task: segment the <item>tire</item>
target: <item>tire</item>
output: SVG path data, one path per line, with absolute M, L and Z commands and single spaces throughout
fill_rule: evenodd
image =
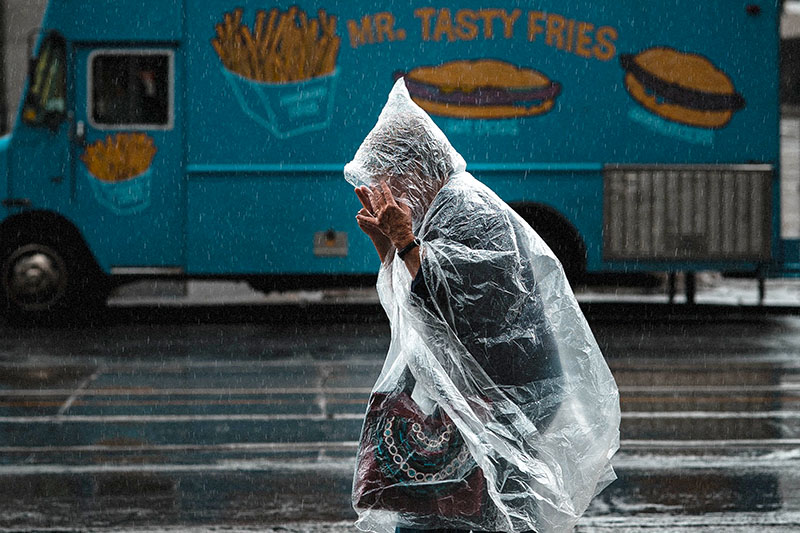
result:
M 108 284 L 97 266 L 80 247 L 64 241 L 39 235 L 19 235 L 10 242 L 4 243 L 0 265 L 0 303 L 3 314 L 11 322 L 21 325 L 60 322 L 80 322 L 96 318 L 96 313 L 105 303 L 108 292 Z
M 564 231 L 559 232 L 545 226 L 541 227 L 541 231 L 537 230 L 537 232 L 548 245 L 561 263 L 567 278 L 571 284 L 579 283 L 585 276 L 585 256 L 580 248 L 573 238 L 572 235 Z
M 512 206 L 523 219 L 531 226 L 550 248 L 561 263 L 569 282 L 573 284 L 581 282 L 586 277 L 586 250 L 582 240 L 573 226 L 556 211 L 544 206 L 518 205 Z

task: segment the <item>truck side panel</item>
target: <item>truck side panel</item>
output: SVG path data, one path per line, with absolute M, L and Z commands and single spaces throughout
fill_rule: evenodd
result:
M 509 170 L 483 178 L 509 202 L 539 202 L 555 206 L 578 228 L 588 245 L 590 268 L 603 268 L 600 231 L 602 224 L 602 164 L 614 163 L 778 163 L 777 87 L 766 73 L 777 72 L 777 11 L 773 2 L 688 1 L 646 7 L 635 0 L 565 4 L 553 1 L 506 2 L 500 7 L 475 0 L 431 6 L 427 3 L 275 2 L 208 0 L 195 2 L 187 10 L 188 87 L 187 172 L 187 271 L 200 273 L 369 271 L 375 268 L 362 257 L 371 250 L 352 219 L 358 205 L 340 172 L 374 123 L 397 74 L 412 78 L 429 66 L 441 82 L 439 94 L 454 90 L 467 92 L 457 79 L 447 79 L 449 66 L 482 60 L 495 65 L 497 81 L 514 72 L 537 76 L 545 90 L 527 102 L 528 111 L 491 109 L 470 111 L 456 105 L 427 104 L 429 112 L 474 169 Z M 229 69 L 213 45 L 217 25 L 245 26 L 255 35 L 259 9 L 287 12 L 292 5 L 312 20 L 320 9 L 336 18 L 335 33 L 341 40 L 333 74 L 299 80 L 257 81 L 249 74 Z M 673 109 L 636 85 L 637 75 L 653 82 L 652 65 L 671 61 L 684 62 L 684 78 L 659 81 L 689 92 L 675 95 L 685 108 Z M 349 258 L 316 257 L 313 252 L 313 233 L 330 229 L 349 233 Z M 562 164 L 566 181 L 536 169 L 549 164 Z M 748 14 L 746 5 L 761 6 L 759 15 Z M 595 172 L 581 171 L 586 164 L 595 166 Z M 504 81 L 513 90 L 514 79 Z
M 211 44 L 216 24 L 237 7 L 243 7 L 242 24 L 253 26 L 257 10 L 274 4 L 209 0 L 188 11 L 189 99 L 194 109 L 189 121 L 189 164 L 246 164 L 250 163 L 335 164 L 346 162 L 374 123 L 396 74 L 422 66 L 437 66 L 454 60 L 490 58 L 537 71 L 561 87 L 552 109 L 528 116 L 475 120 L 454 116 L 433 115 L 469 163 L 572 162 L 659 162 L 705 163 L 777 160 L 777 92 L 770 76 L 777 71 L 777 19 L 773 4 L 764 0 L 760 16 L 747 15 L 745 2 L 723 0 L 696 2 L 688 0 L 647 7 L 634 0 L 611 2 L 582 2 L 566 6 L 559 2 L 506 2 L 492 21 L 491 30 L 475 15 L 477 33 L 458 29 L 457 19 L 495 8 L 483 2 L 467 1 L 433 10 L 421 2 L 386 2 L 380 5 L 333 1 L 296 4 L 311 18 L 320 7 L 337 18 L 336 30 L 342 41 L 337 60 L 337 80 L 328 89 L 331 113 L 323 129 L 277 137 L 267 109 L 257 107 L 259 93 L 268 99 L 281 90 L 268 83 L 257 88 L 227 71 Z M 708 129 L 667 120 L 638 103 L 625 88 L 623 57 L 667 46 L 674 52 L 663 55 L 665 62 L 690 54 L 697 60 L 686 66 L 686 78 L 700 75 L 690 69 L 707 68 L 732 86 L 728 91 L 744 100 L 729 122 Z M 574 51 L 567 51 L 567 30 L 548 32 L 547 28 L 563 22 L 574 29 Z M 373 31 L 382 13 L 389 31 Z M 514 20 L 507 39 L 503 16 Z M 294 2 L 276 2 L 274 6 L 284 11 Z M 589 44 L 577 45 L 578 31 Z
M 109 214 L 97 199 L 81 199 L 85 159 L 75 143 L 47 167 L 37 163 L 53 135 L 64 141 L 72 126 L 65 120 L 53 134 L 44 129 L 29 135 L 18 122 L 9 150 L 10 192 L 30 199 L 34 208 L 59 212 L 75 223 L 106 270 L 113 266 L 166 266 L 190 274 L 325 273 L 375 272 L 371 246 L 353 221 L 358 204 L 340 172 L 373 124 L 396 77 L 404 74 L 414 99 L 429 112 L 469 163 L 467 167 L 512 203 L 541 203 L 562 212 L 587 243 L 589 269 L 655 268 L 663 265 L 655 262 L 612 263 L 604 260 L 602 244 L 604 167 L 609 164 L 766 164 L 778 167 L 777 8 L 775 1 L 685 0 L 646 7 L 636 0 L 562 4 L 553 0 L 504 2 L 502 6 L 475 0 L 435 5 L 394 0 L 376 4 L 335 0 L 265 3 L 259 0 L 121 1 L 82 2 L 67 0 L 50 3 L 44 25 L 67 38 L 70 84 L 87 76 L 75 66 L 78 55 L 96 49 L 174 51 L 175 95 L 174 144 L 155 153 L 150 174 L 163 190 L 159 175 L 183 179 L 174 199 Z M 84 97 L 71 85 L 67 95 L 69 108 L 80 118 Z M 163 210 L 174 204 L 166 240 Z M 166 247 L 173 251 L 167 259 L 157 252 Z
M 140 42 L 156 41 L 165 42 L 179 42 L 183 35 L 183 8 L 184 0 L 137 0 L 133 1 L 107 0 L 57 0 L 52 1 L 48 9 L 48 21 L 51 27 L 57 28 L 69 41 Z

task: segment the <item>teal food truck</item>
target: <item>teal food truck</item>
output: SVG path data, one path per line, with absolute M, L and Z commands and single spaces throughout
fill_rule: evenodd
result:
M 774 273 L 797 261 L 797 242 L 780 239 L 778 60 L 778 7 L 776 1 L 690 0 L 643 4 L 640 0 L 462 2 L 215 0 L 50 0 L 35 47 L 28 81 L 12 133 L 0 139 L 2 308 L 14 316 L 42 315 L 98 302 L 113 283 L 149 277 L 243 278 L 260 288 L 328 286 L 370 279 L 379 267 L 373 249 L 353 219 L 359 205 L 341 171 L 375 121 L 393 82 L 402 75 L 414 100 L 433 117 L 468 162 L 468 169 L 519 211 L 548 242 L 570 272 L 671 271 L 717 270 Z

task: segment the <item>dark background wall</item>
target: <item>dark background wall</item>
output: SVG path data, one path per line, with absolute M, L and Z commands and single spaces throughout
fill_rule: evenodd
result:
M 781 39 L 780 53 L 781 67 L 780 90 L 780 95 L 781 103 L 788 106 L 800 108 L 800 37 L 794 37 Z
M 0 134 L 4 134 L 7 130 L 8 118 L 8 107 L 5 88 L 5 60 L 0 63 L 0 92 Z M 5 19 L 5 15 L 6 7 L 5 2 L 0 2 L 0 58 L 4 58 L 5 42 L 5 28 L 6 24 Z
M 0 119 L 0 130 L 7 131 L 15 115 L 27 68 L 27 43 L 28 37 L 41 23 L 41 19 L 48 0 L 0 0 L 0 50 L 0 59 L 3 72 L 0 75 Z

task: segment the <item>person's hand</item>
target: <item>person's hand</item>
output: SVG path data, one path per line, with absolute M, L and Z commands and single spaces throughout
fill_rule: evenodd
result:
M 358 213 L 356 217 L 359 227 L 372 241 L 382 262 L 390 250 L 392 246 L 390 239 L 380 230 L 378 226 L 367 219 L 374 213 L 369 194 L 369 188 L 365 186 L 355 187 L 355 192 L 363 207 Z
M 360 225 L 365 224 L 375 227 L 390 240 L 391 244 L 398 249 L 402 249 L 414 240 L 412 228 L 411 209 L 405 202 L 397 203 L 388 185 L 384 180 L 380 184 L 370 189 L 365 187 L 360 188 L 362 194 L 366 188 L 370 210 L 364 202 L 361 202 L 370 214 L 363 214 L 359 213 L 356 217 Z

